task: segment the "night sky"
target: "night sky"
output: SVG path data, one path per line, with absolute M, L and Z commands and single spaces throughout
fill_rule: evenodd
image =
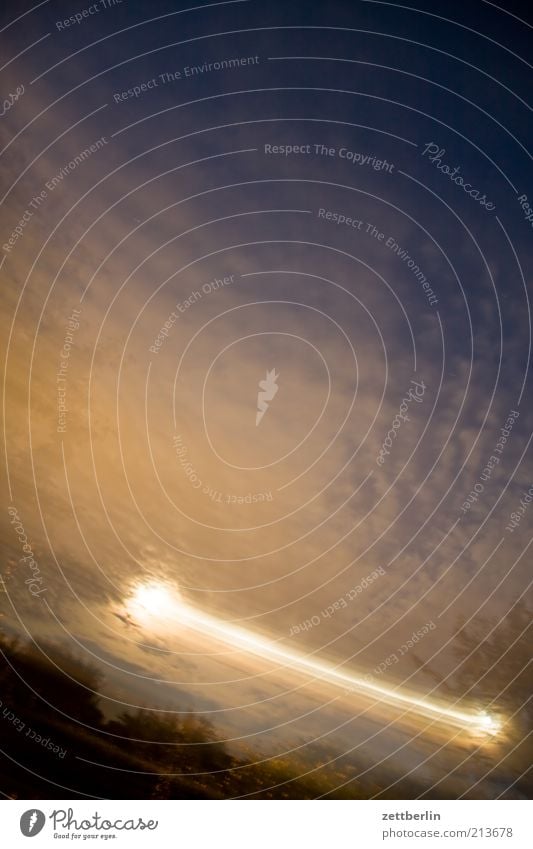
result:
M 271 2 L 236 0 L 187 6 L 178 1 L 4 2 L 0 17 L 2 51 L 0 317 L 3 345 L 3 510 L 0 514 L 0 632 L 27 642 L 48 658 L 54 650 L 99 670 L 98 705 L 109 722 L 127 708 L 207 717 L 231 751 L 245 744 L 257 759 L 328 752 L 334 762 L 331 787 L 372 795 L 522 799 L 528 792 L 530 706 L 531 532 L 533 518 L 531 328 L 533 189 L 531 138 L 531 11 L 526 3 L 460 2 Z M 178 600 L 282 646 L 389 688 L 496 717 L 502 730 L 487 740 L 342 690 L 180 624 Z M 54 769 L 45 762 L 38 770 L 45 779 Z M 41 696 L 55 707 L 53 687 Z

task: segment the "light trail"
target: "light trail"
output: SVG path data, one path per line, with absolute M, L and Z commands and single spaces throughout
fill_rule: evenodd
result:
M 179 625 L 216 639 L 231 647 L 277 663 L 296 672 L 310 674 L 315 680 L 328 682 L 349 692 L 355 692 L 375 698 L 390 706 L 403 707 L 427 718 L 458 727 L 476 734 L 495 735 L 500 731 L 501 724 L 486 712 L 468 712 L 456 710 L 436 701 L 416 697 L 368 681 L 361 677 L 340 671 L 330 664 L 310 658 L 298 652 L 285 649 L 269 639 L 237 626 L 222 621 L 184 602 L 175 590 L 169 590 L 165 585 L 154 583 L 139 587 L 127 604 L 128 613 L 142 625 L 156 627 L 168 634 Z

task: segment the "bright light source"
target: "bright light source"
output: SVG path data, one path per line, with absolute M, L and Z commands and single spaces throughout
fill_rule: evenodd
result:
M 484 731 L 490 734 L 497 734 L 501 727 L 501 723 L 497 721 L 494 717 L 492 717 L 485 712 L 478 715 L 479 721 L 479 727 Z
M 432 700 L 417 698 L 406 693 L 370 682 L 364 679 L 339 670 L 332 665 L 284 648 L 275 642 L 234 625 L 227 623 L 201 611 L 184 601 L 176 590 L 163 584 L 154 582 L 137 588 L 127 603 L 128 614 L 141 624 L 153 630 L 163 631 L 169 636 L 179 628 L 186 627 L 221 641 L 230 646 L 280 664 L 300 674 L 307 674 L 320 681 L 327 682 L 350 692 L 355 692 L 378 699 L 382 703 L 411 710 L 427 718 L 460 727 L 476 733 L 495 735 L 500 731 L 501 724 L 486 713 L 459 711 Z
M 149 625 L 159 620 L 167 630 L 178 614 L 182 604 L 180 597 L 176 590 L 158 582 L 154 582 L 138 586 L 127 602 L 128 613 L 140 624 Z

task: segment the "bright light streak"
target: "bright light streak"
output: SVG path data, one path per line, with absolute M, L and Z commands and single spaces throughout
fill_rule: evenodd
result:
M 230 646 L 282 665 L 296 672 L 309 674 L 317 680 L 327 682 L 350 692 L 356 692 L 379 699 L 383 703 L 412 710 L 427 718 L 450 724 L 475 733 L 494 735 L 500 731 L 501 724 L 493 717 L 484 712 L 466 712 L 449 708 L 436 701 L 418 698 L 368 681 L 363 678 L 341 671 L 329 664 L 286 649 L 272 641 L 239 627 L 222 621 L 186 603 L 175 590 L 159 583 L 140 586 L 126 604 L 130 615 L 142 624 L 154 626 L 168 634 L 176 631 L 176 625 L 186 627 L 221 641 Z

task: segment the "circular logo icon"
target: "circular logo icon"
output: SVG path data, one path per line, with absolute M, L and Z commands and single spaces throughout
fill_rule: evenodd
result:
M 31 809 L 22 814 L 20 821 L 20 828 L 23 835 L 29 837 L 35 836 L 41 831 L 45 824 L 46 818 L 44 813 L 37 809 Z

